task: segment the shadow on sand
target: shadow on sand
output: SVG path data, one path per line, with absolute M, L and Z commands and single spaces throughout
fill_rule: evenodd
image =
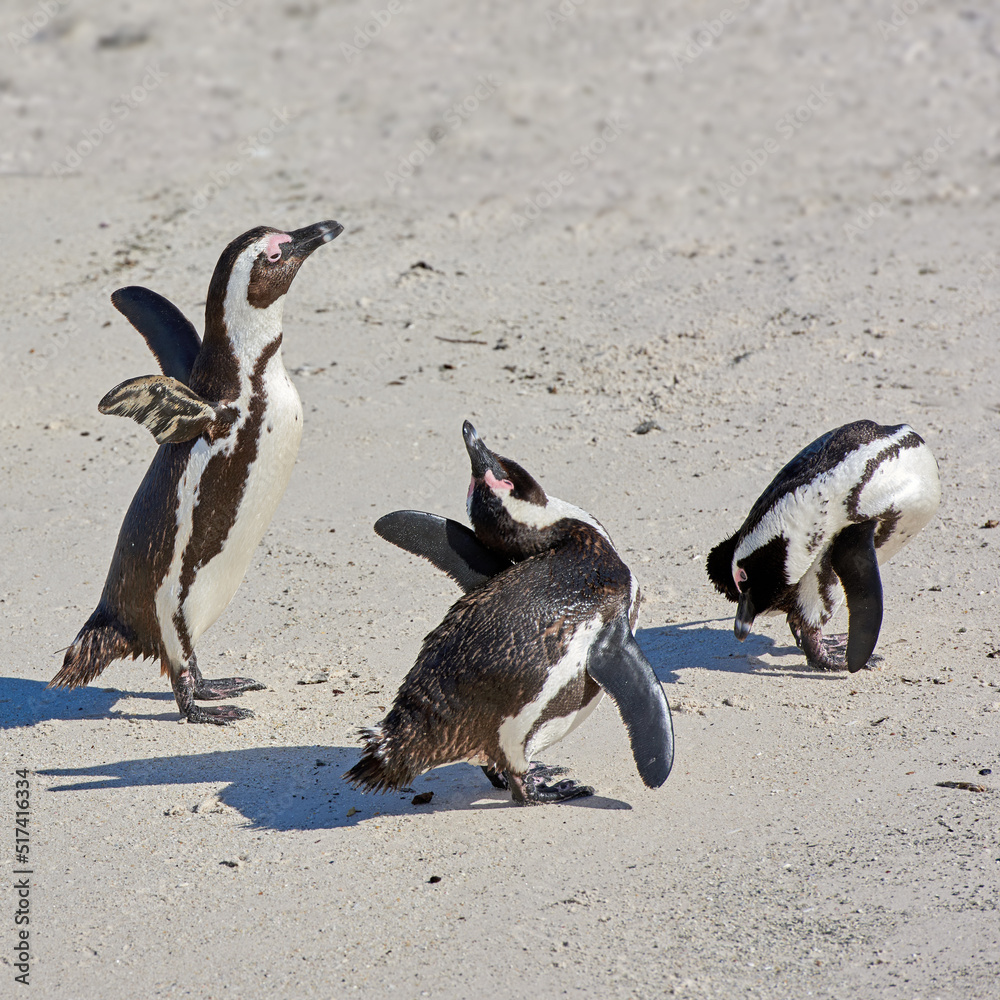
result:
M 698 620 L 637 629 L 635 637 L 661 682 L 676 683 L 680 670 L 695 668 L 768 676 L 840 679 L 847 675 L 842 673 L 817 671 L 806 665 L 805 656 L 788 635 L 788 642 L 783 645 L 766 635 L 751 633 L 743 643 L 738 642 L 733 633 L 731 616 L 724 619 Z M 791 657 L 788 667 L 754 662 L 764 655 Z
M 360 747 L 314 746 L 272 747 L 139 759 L 84 767 L 39 769 L 38 774 L 66 780 L 49 788 L 52 793 L 61 794 L 111 789 L 229 782 L 217 795 L 220 801 L 241 813 L 252 827 L 276 830 L 314 830 L 353 826 L 376 815 L 393 816 L 430 812 L 515 808 L 507 792 L 493 789 L 479 767 L 455 763 L 418 777 L 409 791 L 367 795 L 350 787 L 341 776 L 359 757 Z M 547 808 L 582 808 L 628 810 L 631 806 L 619 800 L 594 795 Z M 168 795 L 189 809 L 196 802 L 186 800 L 183 790 L 172 787 Z M 432 802 L 418 806 L 411 803 L 415 793 L 433 791 Z
M 117 715 L 127 715 L 131 718 L 176 720 L 178 716 L 173 695 L 170 691 L 152 693 L 146 692 L 137 693 L 144 699 L 148 698 L 170 702 L 163 713 L 142 716 L 114 711 L 114 706 L 123 698 L 129 696 L 129 692 L 116 689 L 105 689 L 95 686 L 86 686 L 70 691 L 58 689 L 47 690 L 46 682 L 17 678 L 0 678 L 0 729 L 8 729 L 57 720 L 64 721 L 80 719 L 106 718 Z
M 225 783 L 218 800 L 238 811 L 255 828 L 289 831 L 349 827 L 376 816 L 395 816 L 426 812 L 515 808 L 507 792 L 493 789 L 479 768 L 460 763 L 438 768 L 417 778 L 411 791 L 365 795 L 346 784 L 341 775 L 359 758 L 359 746 L 265 747 L 176 756 L 164 756 L 75 768 L 50 768 L 37 773 L 64 780 L 49 789 L 56 794 L 156 786 L 171 790 L 166 795 L 190 809 L 197 792 L 187 802 L 176 786 Z M 662 682 L 677 683 L 680 671 L 695 667 L 736 673 L 838 679 L 844 675 L 818 673 L 806 667 L 802 653 L 790 641 L 782 646 L 766 635 L 752 633 L 742 645 L 736 641 L 728 618 L 682 622 L 640 629 L 636 639 Z M 102 718 L 117 714 L 127 718 L 177 719 L 170 692 L 142 695 L 171 702 L 162 714 L 137 716 L 127 711 L 116 712 L 115 705 L 127 692 L 86 687 L 71 692 L 46 690 L 44 682 L 10 678 L 0 679 L 0 729 L 59 719 Z M 549 808 L 631 809 L 627 802 L 596 795 Z M 759 656 L 790 656 L 789 668 L 760 664 Z M 419 806 L 412 804 L 413 793 L 433 791 L 432 802 Z

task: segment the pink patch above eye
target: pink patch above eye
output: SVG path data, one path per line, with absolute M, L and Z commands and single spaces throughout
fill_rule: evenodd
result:
M 267 258 L 270 262 L 277 262 L 281 256 L 280 246 L 287 242 L 291 242 L 291 236 L 284 234 L 274 234 L 269 239 L 265 251 Z
M 487 470 L 484 477 L 484 481 L 488 487 L 495 491 L 509 491 L 513 490 L 513 483 L 509 480 L 498 480 L 493 474 L 491 470 Z
M 741 587 L 739 586 L 747 580 L 747 574 L 743 568 L 736 568 L 733 572 L 734 581 L 738 592 L 741 592 Z

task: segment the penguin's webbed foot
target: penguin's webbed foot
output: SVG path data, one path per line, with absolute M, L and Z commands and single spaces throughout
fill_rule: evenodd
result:
M 568 769 L 561 766 L 551 766 L 538 762 L 531 762 L 528 773 L 533 779 L 546 779 L 567 773 Z M 499 771 L 492 767 L 482 765 L 482 769 L 494 788 L 501 790 L 510 790 L 506 771 Z
M 819 627 L 789 621 L 789 627 L 799 648 L 805 653 L 808 665 L 817 670 L 832 671 L 846 670 L 847 634 L 841 634 L 824 637 Z
M 236 677 L 207 680 L 202 678 L 193 689 L 192 696 L 195 700 L 209 701 L 222 700 L 237 696 L 246 691 L 264 690 L 267 686 L 250 678 Z
M 203 707 L 192 704 L 185 714 L 188 723 L 226 725 L 244 719 L 254 718 L 254 714 L 251 710 L 234 706 Z
M 264 686 L 245 678 L 235 678 L 213 681 L 205 681 L 192 657 L 187 666 L 172 675 L 172 685 L 178 709 L 189 723 L 224 725 L 255 716 L 251 710 L 228 705 L 209 708 L 196 705 L 193 699 L 212 700 L 228 697 L 243 690 L 259 689 Z M 254 686 L 237 687 L 237 683 Z
M 205 679 L 196 664 L 192 663 L 188 668 L 191 679 L 191 697 L 196 700 L 208 701 L 223 700 L 237 696 L 245 691 L 264 690 L 267 686 L 250 678 L 238 677 L 211 679 Z
M 545 804 L 594 795 L 594 787 L 581 784 L 571 779 L 566 779 L 550 784 L 543 782 L 530 770 L 525 775 L 515 775 L 510 770 L 503 772 L 511 792 L 513 801 L 519 805 Z M 554 769 L 562 773 L 565 769 Z M 543 765 L 544 770 L 550 770 Z

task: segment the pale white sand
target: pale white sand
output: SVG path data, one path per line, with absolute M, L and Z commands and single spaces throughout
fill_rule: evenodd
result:
M 2 403 L 3 813 L 11 830 L 14 767 L 34 768 L 33 996 L 50 998 L 213 997 L 802 997 L 993 998 L 999 968 L 1000 786 L 997 532 L 980 527 L 997 516 L 998 308 L 997 137 L 1000 29 L 988 4 L 923 3 L 894 30 L 892 4 L 729 3 L 733 15 L 710 46 L 700 21 L 722 18 L 723 4 L 583 3 L 554 24 L 542 5 L 435 2 L 405 5 L 358 55 L 343 52 L 376 7 L 360 3 L 210 4 L 65 4 L 29 45 L 10 40 L 42 6 L 6 5 L 2 13 Z M 461 518 L 469 468 L 459 432 L 464 417 L 552 491 L 599 516 L 638 575 L 646 595 L 638 636 L 675 706 L 677 767 L 658 792 L 642 787 L 611 703 L 545 756 L 598 788 L 598 797 L 558 808 L 515 809 L 470 766 L 451 766 L 416 781 L 434 802 L 357 795 L 339 777 L 357 756 L 355 729 L 380 718 L 425 635 L 458 594 L 444 577 L 373 535 L 376 516 L 409 505 Z M 304 266 L 286 304 L 285 357 L 306 406 L 305 437 L 293 481 L 240 592 L 198 649 L 208 676 L 249 672 L 271 688 L 241 699 L 258 717 L 230 730 L 180 725 L 168 685 L 151 663 L 116 665 L 80 692 L 43 691 L 98 597 L 123 512 L 155 448 L 145 431 L 96 412 L 97 399 L 117 381 L 156 370 L 142 342 L 106 298 L 115 287 L 139 282 L 166 294 L 199 323 L 210 271 L 226 241 L 257 223 L 293 228 L 329 217 L 348 230 Z M 886 610 L 878 668 L 850 678 L 809 672 L 780 619 L 762 620 L 743 647 L 731 636 L 732 607 L 710 589 L 702 564 L 710 547 L 736 526 L 777 467 L 821 432 L 858 417 L 913 424 L 938 456 L 945 495 L 937 519 L 885 570 Z M 112 127 L 74 171 L 52 172 L 105 118 Z M 0 976 L 16 988 L 8 919 Z M 936 787 L 940 780 L 984 782 L 991 794 Z M 856 239 L 844 230 L 888 190 Z M 718 193 L 754 150 L 743 185 Z M 397 184 L 404 158 L 425 162 Z M 325 669 L 328 683 L 296 683 Z

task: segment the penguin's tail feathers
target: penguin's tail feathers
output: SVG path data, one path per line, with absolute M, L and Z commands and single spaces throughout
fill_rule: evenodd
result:
M 73 688 L 87 684 L 96 678 L 113 660 L 140 656 L 144 653 L 136 644 L 123 625 L 99 607 L 90 617 L 78 634 L 72 645 L 66 651 L 62 667 L 47 688 Z
M 361 759 L 342 777 L 354 787 L 367 791 L 383 792 L 407 787 L 419 772 L 412 765 L 401 759 L 402 755 L 393 752 L 393 742 L 381 726 L 358 730 L 364 745 L 364 753 Z

